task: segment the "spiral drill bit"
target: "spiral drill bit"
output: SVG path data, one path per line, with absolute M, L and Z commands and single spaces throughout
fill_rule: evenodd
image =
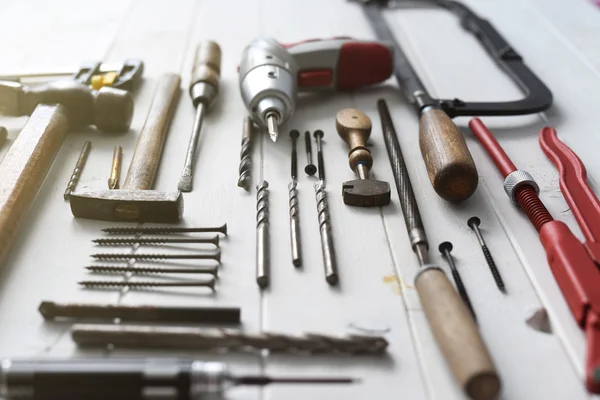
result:
M 142 274 L 210 274 L 216 277 L 218 274 L 218 266 L 217 266 L 182 268 L 167 268 L 147 267 L 108 265 L 94 265 L 85 267 L 89 271 L 94 273 L 113 274 L 123 273 Z
M 212 278 L 208 280 L 196 281 L 164 282 L 160 281 L 100 281 L 90 280 L 80 281 L 79 284 L 87 288 L 120 288 L 120 287 L 137 288 L 172 287 L 207 287 L 214 291 L 216 280 Z
M 292 261 L 294 266 L 298 267 L 302 265 L 301 252 L 301 243 L 299 213 L 299 205 L 297 185 L 297 140 L 299 136 L 299 132 L 297 130 L 293 130 L 289 133 L 292 140 L 291 167 L 291 173 L 292 181 L 288 184 L 289 200 L 290 230 Z
M 329 207 L 327 199 L 326 186 L 324 181 L 318 181 L 314 186 L 316 197 L 320 235 L 324 267 L 326 281 L 331 285 L 336 285 L 339 279 L 338 278 L 337 265 L 331 229 Z
M 91 149 L 91 141 L 86 141 L 81 151 L 75 167 L 73 171 L 66 189 L 64 193 L 64 200 L 69 200 L 71 194 L 75 189 L 80 178 L 83 169 L 87 160 L 89 153 Z
M 227 224 L 223 224 L 222 226 L 214 227 L 172 227 L 168 226 L 162 227 L 148 227 L 144 226 L 132 227 L 115 227 L 102 229 L 102 231 L 108 234 L 116 234 L 120 235 L 131 234 L 162 234 L 185 233 L 196 233 L 219 232 L 226 236 L 227 234 Z
M 105 246 L 127 246 L 136 244 L 143 245 L 173 244 L 182 243 L 204 243 L 213 244 L 218 247 L 219 245 L 219 236 L 215 236 L 210 238 L 168 238 L 164 237 L 154 238 L 101 238 L 93 240 L 92 242 L 98 245 Z
M 115 260 L 140 259 L 144 260 L 163 259 L 212 259 L 220 262 L 221 253 L 218 250 L 217 252 L 208 254 L 153 254 L 145 253 L 147 254 L 139 253 L 102 253 L 92 254 L 91 257 L 101 260 Z
M 239 172 L 239 176 L 237 185 L 247 191 L 249 190 L 250 184 L 251 162 L 251 141 L 253 126 L 253 120 L 249 117 L 245 117 L 243 125 L 243 132 L 241 144 Z
M 117 346 L 151 348 L 173 348 L 238 351 L 267 350 L 271 352 L 286 353 L 361 355 L 377 355 L 384 354 L 388 346 L 386 339 L 380 336 L 349 335 L 344 337 L 309 333 L 302 335 L 294 335 L 274 333 L 261 333 L 253 334 L 237 330 L 225 329 L 212 330 L 203 328 L 164 326 L 147 326 L 103 324 L 75 324 L 71 332 L 73 340 L 80 346 L 105 346 L 111 344 Z
M 263 180 L 257 187 L 257 216 L 256 239 L 256 281 L 261 289 L 268 287 L 270 282 L 270 255 L 269 226 L 269 219 L 268 182 Z

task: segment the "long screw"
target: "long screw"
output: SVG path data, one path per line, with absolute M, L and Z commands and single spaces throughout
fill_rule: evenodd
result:
M 470 228 L 474 231 L 476 235 L 489 268 L 498 288 L 501 292 L 506 293 L 505 285 L 497 267 L 493 258 L 487 246 L 479 228 L 481 222 L 478 217 L 474 216 L 469 219 L 467 223 Z
M 110 265 L 94 265 L 85 267 L 89 271 L 96 273 L 112 274 L 119 273 L 148 274 L 167 274 L 171 273 L 176 274 L 210 274 L 216 277 L 218 274 L 218 266 L 183 268 L 168 268 L 146 267 L 118 266 Z
M 470 311 L 472 315 L 474 320 L 477 321 L 477 318 L 473 307 L 463 282 L 459 272 L 455 264 L 451 253 L 453 246 L 451 242 L 446 241 L 440 244 L 438 248 L 441 254 L 444 255 L 450 267 L 451 271 L 457 290 L 466 306 Z
M 268 182 L 263 180 L 257 187 L 257 213 L 256 217 L 257 221 L 256 232 L 256 281 L 261 289 L 268 287 L 270 282 L 270 250 L 269 227 L 269 203 Z
M 138 244 L 141 245 L 174 244 L 179 243 L 204 243 L 213 244 L 218 247 L 219 245 L 219 236 L 215 236 L 211 238 L 168 238 L 164 237 L 152 238 L 101 238 L 93 240 L 95 244 L 103 246 L 122 246 Z
M 110 175 L 108 181 L 108 188 L 112 190 L 119 188 L 119 182 L 121 169 L 122 159 L 122 150 L 121 146 L 115 146 L 113 152 L 113 156 Z
M 227 224 L 217 227 L 194 227 L 190 228 L 174 227 L 116 227 L 103 229 L 102 231 L 108 234 L 161 234 L 184 233 L 200 233 L 219 232 L 226 236 L 227 236 Z
M 307 164 L 305 168 L 305 173 L 309 175 L 310 176 L 314 175 L 317 171 L 317 167 L 313 164 L 312 151 L 312 145 L 309 131 L 305 131 L 305 142 L 307 158 Z
M 320 235 L 325 276 L 327 282 L 331 285 L 336 285 L 339 281 L 337 268 L 337 264 L 331 229 L 329 207 L 327 199 L 326 187 L 324 181 L 318 181 L 314 186 L 316 197 Z
M 64 200 L 68 200 L 71 194 L 75 189 L 78 183 L 87 160 L 89 153 L 91 149 L 91 141 L 86 141 L 81 151 L 73 171 L 66 189 L 64 193 Z
M 325 181 L 325 172 L 323 155 L 322 148 L 322 139 L 324 135 L 323 131 L 318 130 L 314 132 L 314 136 L 316 141 L 317 149 L 318 172 L 319 181 Z
M 208 280 L 198 281 L 165 282 L 145 281 L 138 281 L 134 282 L 130 281 L 96 281 L 90 280 L 80 281 L 79 284 L 87 288 L 99 288 L 122 287 L 136 288 L 153 287 L 208 287 L 214 291 L 216 280 L 212 278 Z
M 292 140 L 291 167 L 291 173 L 292 181 L 288 184 L 289 202 L 290 230 L 290 235 L 292 259 L 293 265 L 297 267 L 302 265 L 301 250 L 301 233 L 299 215 L 299 205 L 297 185 L 297 140 L 299 136 L 299 132 L 297 130 L 293 130 L 289 133 Z
M 345 337 L 315 334 L 295 335 L 272 333 L 264 333 L 252 334 L 242 331 L 226 329 L 210 330 L 204 328 L 145 326 L 105 324 L 99 325 L 75 324 L 71 331 L 73 340 L 79 345 L 86 346 L 103 346 L 109 344 L 120 345 L 130 347 L 152 347 L 210 349 L 217 349 L 233 351 L 264 350 L 275 352 L 321 354 L 369 355 L 385 354 L 389 343 L 381 336 L 365 336 L 353 335 Z
M 217 252 L 209 254 L 159 254 L 125 253 L 104 253 L 92 254 L 91 257 L 102 260 L 109 260 L 113 259 L 117 260 L 136 259 L 142 259 L 146 260 L 151 259 L 212 259 L 220 262 L 221 254 L 219 250 Z
M 248 191 L 250 186 L 251 160 L 251 140 L 253 128 L 253 120 L 249 117 L 245 117 L 243 125 L 243 131 L 242 135 L 240 157 L 239 172 L 239 176 L 237 185 L 247 191 Z

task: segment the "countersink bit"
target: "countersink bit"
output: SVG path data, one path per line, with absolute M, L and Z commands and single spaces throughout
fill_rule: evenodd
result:
M 155 245 L 185 243 L 201 243 L 214 244 L 217 248 L 219 245 L 219 236 L 215 236 L 210 238 L 198 238 L 194 237 L 184 238 L 168 238 L 166 237 L 150 238 L 101 238 L 93 240 L 92 242 L 98 245 L 105 246 L 125 246 L 137 244 L 144 245 Z
M 122 159 L 122 150 L 121 146 L 115 146 L 113 153 L 113 158 L 112 160 L 110 176 L 108 180 L 108 189 L 119 189 L 119 182 L 121 169 Z
M 221 252 L 219 251 L 209 254 L 204 253 L 196 254 L 163 254 L 123 253 L 102 253 L 92 254 L 91 257 L 101 260 L 116 260 L 139 259 L 145 260 L 160 259 L 210 259 L 218 261 L 220 263 Z
M 71 194 L 75 189 L 78 183 L 81 176 L 82 171 L 86 163 L 89 153 L 91 149 L 91 141 L 86 141 L 81 151 L 73 171 L 66 189 L 64 193 L 64 200 L 69 200 Z
M 306 174 L 310 176 L 314 175 L 317 171 L 317 167 L 313 164 L 312 149 L 312 145 L 309 131 L 305 131 L 305 143 L 307 158 L 307 164 L 304 170 Z
M 212 278 L 208 280 L 198 281 L 163 282 L 161 281 L 100 281 L 88 280 L 80 281 L 79 284 L 87 288 L 104 288 L 119 287 L 140 288 L 163 287 L 208 287 L 215 292 L 216 279 Z
M 257 207 L 256 246 L 256 281 L 261 289 L 268 287 L 270 282 L 270 249 L 269 226 L 269 213 L 268 182 L 263 180 L 257 187 Z
M 438 249 L 442 255 L 444 255 L 450 267 L 453 278 L 458 292 L 471 313 L 475 321 L 478 321 L 473 307 L 468 294 L 461 277 L 459 272 L 454 262 L 451 252 L 453 250 L 453 246 L 451 242 L 446 241 L 439 245 Z
M 318 334 L 292 335 L 268 332 L 253 334 L 237 330 L 223 329 L 218 330 L 201 328 L 168 326 L 168 327 L 105 324 L 101 325 L 75 324 L 71 332 L 73 340 L 80 346 L 105 346 L 109 344 L 126 347 L 159 348 L 172 348 L 237 351 L 266 350 L 276 353 L 332 354 L 349 355 L 380 355 L 385 353 L 388 346 L 387 340 L 380 336 L 349 335 L 344 337 Z
M 244 119 L 240 156 L 239 176 L 237 185 L 247 191 L 249 190 L 251 178 L 251 143 L 253 127 L 253 121 L 249 116 Z
M 168 268 L 148 267 L 105 265 L 94 265 L 85 267 L 88 270 L 95 273 L 112 274 L 122 273 L 145 274 L 170 274 L 168 273 L 177 274 L 210 274 L 217 277 L 218 273 L 218 266 L 195 267 L 183 268 Z
M 489 250 L 481 233 L 479 226 L 481 222 L 478 217 L 474 216 L 469 219 L 467 223 L 470 228 L 475 232 L 485 258 L 491 273 L 498 288 L 501 292 L 506 294 L 506 290 L 505 285 L 497 267 L 493 258 Z
M 327 199 L 326 186 L 323 181 L 318 181 L 314 186 L 316 197 L 320 235 L 325 276 L 327 282 L 331 285 L 336 285 L 339 281 L 337 268 L 337 264 L 331 229 L 329 207 Z
M 202 233 L 219 232 L 226 236 L 227 236 L 227 224 L 223 224 L 222 226 L 216 227 L 193 227 L 189 228 L 181 227 L 147 227 L 143 226 L 135 227 L 115 227 L 102 229 L 102 231 L 108 234 L 117 234 L 121 235 L 126 234 L 161 234 L 184 233 Z
M 292 260 L 293 265 L 297 267 L 302 265 L 301 250 L 301 233 L 299 217 L 299 205 L 297 185 L 297 140 L 299 136 L 299 132 L 297 130 L 293 130 L 289 133 L 292 140 L 291 167 L 291 172 L 292 182 L 288 184 L 289 198 L 290 232 Z
M 47 301 L 42 301 L 38 309 L 41 315 L 47 320 L 62 319 L 112 320 L 117 319 L 129 322 L 151 322 L 174 323 L 202 323 L 225 324 L 241 324 L 241 311 L 239 307 L 181 307 L 177 306 L 127 305 L 94 304 L 76 303 L 59 303 Z

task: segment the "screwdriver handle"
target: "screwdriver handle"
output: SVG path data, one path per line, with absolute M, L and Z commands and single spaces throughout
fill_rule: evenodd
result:
M 190 94 L 195 108 L 201 103 L 211 106 L 214 102 L 218 94 L 220 77 L 221 61 L 221 50 L 219 45 L 213 41 L 204 41 L 197 44 L 190 84 Z
M 366 165 L 367 170 L 371 169 L 373 163 L 373 159 L 370 150 L 366 147 L 366 143 L 370 136 L 372 128 L 372 123 L 369 117 L 358 109 L 343 109 L 336 114 L 336 129 L 340 137 L 349 145 L 350 149 L 348 156 L 350 168 L 356 172 L 358 165 Z
M 445 112 L 439 109 L 429 108 L 422 112 L 419 123 L 419 140 L 421 152 L 425 163 L 432 186 L 438 195 L 448 201 L 462 201 L 468 199 L 476 190 L 478 183 L 478 174 L 475 164 L 460 130 Z
M 467 308 L 443 271 L 435 266 L 429 265 L 416 276 L 415 285 L 421 301 L 422 307 L 437 343 L 451 369 L 464 391 L 472 400 L 486 400 L 494 398 L 500 391 L 500 379 L 478 329 L 472 317 Z

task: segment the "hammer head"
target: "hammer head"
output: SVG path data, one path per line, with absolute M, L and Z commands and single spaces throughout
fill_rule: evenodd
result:
M 175 223 L 180 221 L 183 210 L 183 200 L 180 192 L 161 192 L 153 190 L 105 190 L 101 191 L 74 192 L 70 195 L 70 204 L 72 212 L 75 217 L 109 221 L 134 222 Z
M 372 207 L 388 205 L 391 197 L 390 187 L 387 182 L 380 181 L 369 179 L 359 179 L 351 181 L 344 182 L 342 187 L 344 204 L 348 205 L 362 207 Z

